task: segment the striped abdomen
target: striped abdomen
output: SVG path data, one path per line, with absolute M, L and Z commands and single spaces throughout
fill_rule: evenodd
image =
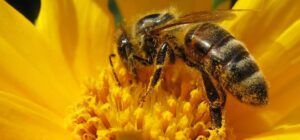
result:
M 267 85 L 261 72 L 260 71 L 258 66 L 253 58 L 241 42 L 235 39 L 232 35 L 222 28 L 214 24 L 210 23 L 204 23 L 197 26 L 191 30 L 186 34 L 185 41 L 186 47 L 185 49 L 188 57 L 196 62 L 203 63 L 206 69 L 222 86 L 224 88 L 231 93 L 241 101 L 247 103 L 256 105 L 267 104 Z

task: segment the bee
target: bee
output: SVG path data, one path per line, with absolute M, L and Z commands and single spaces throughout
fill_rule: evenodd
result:
M 141 94 L 139 98 L 139 105 L 142 106 L 146 99 L 160 79 L 166 65 L 164 60 L 169 59 L 169 64 L 174 64 L 175 60 L 180 59 L 188 66 L 194 68 L 200 72 L 203 80 L 204 89 L 208 101 L 212 125 L 213 128 L 220 128 L 222 125 L 222 110 L 225 105 L 226 99 L 226 92 L 230 93 L 241 102 L 244 103 L 257 106 L 266 105 L 268 101 L 268 86 L 256 62 L 243 43 L 237 39 L 222 27 L 217 24 L 217 22 L 235 17 L 233 13 L 229 11 L 216 11 L 214 12 L 202 11 L 181 16 L 177 16 L 171 12 L 165 12 L 150 14 L 145 16 L 138 20 L 135 26 L 133 26 L 133 34 L 123 28 L 117 42 L 118 55 L 135 78 L 138 70 L 135 63 L 139 63 L 146 66 L 154 66 L 154 71 L 145 93 Z M 114 56 L 113 53 L 110 58 Z

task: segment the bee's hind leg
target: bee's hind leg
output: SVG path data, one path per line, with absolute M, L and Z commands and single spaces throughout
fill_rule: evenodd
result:
M 224 107 L 226 99 L 226 96 L 224 92 L 218 93 L 221 91 L 217 89 L 214 85 L 208 73 L 200 68 L 201 73 L 202 75 L 205 91 L 206 94 L 209 101 L 210 111 L 211 120 L 212 124 L 212 128 L 218 128 L 222 127 L 222 108 Z M 221 95 L 222 97 L 219 96 Z
M 222 88 L 220 84 L 218 87 L 219 88 L 216 88 L 211 79 L 209 75 L 204 69 L 202 65 L 203 64 L 193 62 L 188 59 L 185 54 L 184 50 L 181 48 L 178 47 L 176 48 L 177 54 L 185 63 L 187 65 L 200 71 L 202 75 L 205 91 L 207 97 L 209 102 L 210 109 L 210 113 L 212 125 L 212 128 L 221 128 L 222 126 L 222 108 L 224 107 L 226 99 L 226 96 L 223 89 Z M 220 96 L 221 94 L 221 98 Z

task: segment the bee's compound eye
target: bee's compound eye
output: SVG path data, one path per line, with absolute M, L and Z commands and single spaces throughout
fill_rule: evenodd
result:
M 120 43 L 121 45 L 126 44 L 129 42 L 128 39 L 123 37 L 123 38 L 120 39 Z
M 118 45 L 119 47 L 123 47 L 125 45 L 129 43 L 128 37 L 127 36 L 125 32 L 124 32 L 119 36 L 118 41 Z
M 129 40 L 128 37 L 124 31 L 119 37 L 118 40 L 118 53 L 120 57 L 127 60 L 128 55 L 127 53 L 131 51 L 132 47 L 132 45 Z

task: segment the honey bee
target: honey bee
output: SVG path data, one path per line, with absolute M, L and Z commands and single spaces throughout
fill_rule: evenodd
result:
M 133 34 L 124 29 L 118 39 L 117 44 L 118 55 L 131 73 L 136 77 L 137 71 L 136 63 L 148 66 L 154 65 L 155 69 L 149 83 L 146 91 L 139 98 L 139 105 L 142 106 L 148 96 L 158 82 L 165 67 L 165 59 L 168 58 L 170 64 L 173 64 L 177 58 L 182 60 L 188 66 L 197 69 L 201 74 L 206 95 L 209 103 L 211 119 L 213 128 L 220 128 L 222 125 L 222 110 L 226 101 L 226 96 L 225 92 L 229 92 L 241 102 L 252 105 L 265 105 L 268 101 L 268 86 L 259 68 L 254 59 L 246 48 L 244 44 L 238 40 L 226 30 L 217 24 L 217 22 L 234 17 L 233 13 L 229 11 L 218 11 L 212 12 L 202 11 L 181 16 L 177 16 L 171 12 L 156 13 L 147 15 L 137 21 L 136 25 L 133 27 Z M 114 54 L 109 57 L 111 58 Z

